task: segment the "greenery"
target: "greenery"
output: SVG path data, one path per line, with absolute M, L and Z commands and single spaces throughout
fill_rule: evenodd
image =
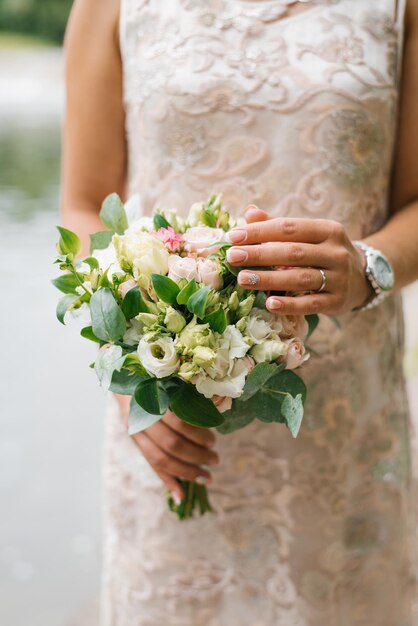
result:
M 22 33 L 30 35 L 35 35 L 41 38 L 58 44 L 62 43 L 66 24 L 73 0 L 0 0 L 0 31 L 16 33 Z

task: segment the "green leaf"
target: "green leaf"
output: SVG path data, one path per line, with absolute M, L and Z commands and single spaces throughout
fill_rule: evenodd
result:
M 262 291 L 257 291 L 256 296 L 254 303 L 254 307 L 261 309 L 266 309 L 266 303 L 267 297 L 266 293 Z
M 216 226 L 216 221 L 217 219 L 215 214 L 212 210 L 208 209 L 206 209 L 202 212 L 201 217 L 201 221 L 207 226 L 211 228 L 215 228 Z
M 204 317 L 208 299 L 210 288 L 206 286 L 201 288 L 192 295 L 189 299 L 187 303 L 187 307 L 190 312 L 196 316 L 201 319 Z
M 217 427 L 217 431 L 223 434 L 228 434 L 245 427 L 255 419 L 255 416 L 244 410 L 243 409 L 243 404 L 233 400 L 232 408 L 222 414 L 225 420 L 223 424 Z
M 161 274 L 151 273 L 151 278 L 155 291 L 158 297 L 164 302 L 168 304 L 173 305 L 176 301 L 176 299 L 180 291 L 180 289 L 176 283 L 172 280 L 166 276 L 160 275 Z
M 147 378 L 149 379 L 144 379 L 139 382 L 135 389 L 134 396 L 137 403 L 148 413 L 154 415 L 164 415 L 169 406 L 169 398 L 167 392 L 159 384 L 158 380 L 155 378 Z
M 110 392 L 117 393 L 123 395 L 133 395 L 136 387 L 142 378 L 138 375 L 134 374 L 127 370 L 122 368 L 120 371 L 114 371 L 110 387 Z
M 269 379 L 261 389 L 246 404 L 248 407 L 254 400 L 254 408 L 256 415 L 261 421 L 270 422 L 287 422 L 286 418 L 283 414 L 281 409 L 284 398 L 289 394 L 294 397 L 300 394 L 305 402 L 306 394 L 306 387 L 302 379 L 292 371 L 288 370 L 283 370 Z
M 82 337 L 92 341 L 100 344 L 102 342 L 99 338 L 94 335 L 93 331 L 92 326 L 87 326 L 89 327 L 85 327 L 79 332 Z
M 296 438 L 298 434 L 302 421 L 304 413 L 304 409 L 302 395 L 300 394 L 293 398 L 290 394 L 284 397 L 281 407 L 281 410 L 293 437 Z
M 137 316 L 141 312 L 146 313 L 150 312 L 144 300 L 138 287 L 134 287 L 127 292 L 122 302 L 122 306 L 121 307 L 126 319 L 131 319 Z
M 57 246 L 57 250 L 59 254 L 63 255 L 72 254 L 75 256 L 81 251 L 81 242 L 78 236 L 73 232 L 65 228 L 58 226 L 56 227 L 60 234 L 60 238 Z
M 113 343 L 119 340 L 124 334 L 126 330 L 126 321 L 123 313 L 117 304 L 111 291 L 106 287 L 95 292 L 91 298 L 90 305 L 93 332 L 98 338 L 104 341 Z
M 185 422 L 195 426 L 205 427 L 209 428 L 221 425 L 225 421 L 222 415 L 216 408 L 212 401 L 206 398 L 198 392 L 195 386 L 191 384 L 185 384 L 178 387 L 177 389 L 173 388 L 168 389 L 170 400 L 170 408 L 177 416 Z
M 63 324 L 65 324 L 64 319 L 66 313 L 69 309 L 72 304 L 80 297 L 78 296 L 71 295 L 67 295 L 60 299 L 57 305 L 56 312 L 56 316 L 59 321 Z
M 247 376 L 244 388 L 243 393 L 240 397 L 240 401 L 246 401 L 256 394 L 259 390 L 272 376 L 276 374 L 284 368 L 284 364 L 280 366 L 274 363 L 258 363 Z
M 131 436 L 136 434 L 148 428 L 160 420 L 162 416 L 158 414 L 157 415 L 153 415 L 144 410 L 135 400 L 136 399 L 132 397 L 130 405 L 130 411 L 128 420 L 129 428 L 128 432 Z
M 124 206 L 118 194 L 112 192 L 104 201 L 100 213 L 100 217 L 103 223 L 110 229 L 119 234 L 123 234 L 128 227 L 128 222 Z
M 309 338 L 315 330 L 318 325 L 319 321 L 319 316 L 316 314 L 309 314 L 311 315 L 306 315 L 305 318 L 308 324 L 309 328 L 307 338 Z
M 206 317 L 204 318 L 203 322 L 208 323 L 213 331 L 217 332 L 222 334 L 225 330 L 227 326 L 227 319 L 224 308 L 221 306 L 215 311 L 214 311 Z
M 126 355 L 124 363 L 123 368 L 128 370 L 143 377 L 149 378 L 149 376 L 146 370 L 142 364 L 136 353 L 130 353 Z
M 99 267 L 99 263 L 97 259 L 93 257 L 86 257 L 88 258 L 84 258 L 82 262 L 88 264 L 92 271 L 93 270 L 98 270 L 100 266 Z
M 110 231 L 101 231 L 94 233 L 90 235 L 90 251 L 92 254 L 94 250 L 99 250 L 107 248 L 110 244 L 114 233 L 114 231 Z
M 189 299 L 199 288 L 195 280 L 196 279 L 192 279 L 181 289 L 177 296 L 176 300 L 179 305 L 187 305 Z
M 71 273 L 69 273 L 54 279 L 51 281 L 54 286 L 62 292 L 68 294 L 77 294 L 75 289 L 80 286 L 80 281 L 82 284 L 84 277 L 80 274 L 75 275 Z
M 112 345 L 99 352 L 95 362 L 94 368 L 103 389 L 107 391 L 109 389 L 114 371 L 119 371 L 123 364 L 125 358 L 123 355 L 123 351 L 120 346 Z
M 170 227 L 170 223 L 168 221 L 162 214 L 158 213 L 155 213 L 153 217 L 153 223 L 154 227 L 157 231 L 161 228 L 166 228 Z

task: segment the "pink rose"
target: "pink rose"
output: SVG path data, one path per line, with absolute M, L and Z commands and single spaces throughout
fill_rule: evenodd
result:
M 166 228 L 162 227 L 157 231 L 151 231 L 152 235 L 161 241 L 170 252 L 174 253 L 180 250 L 181 246 L 182 246 L 183 238 L 181 234 L 176 234 L 172 227 Z
M 248 373 L 250 373 L 255 366 L 255 361 L 251 356 L 247 355 L 244 358 L 243 356 L 243 360 L 248 370 Z
M 179 282 L 183 278 L 189 280 L 195 279 L 197 282 L 199 279 L 197 268 L 197 264 L 196 259 L 189 257 L 181 257 L 178 255 L 170 255 L 168 259 L 168 269 L 169 267 L 168 277 L 174 281 Z
M 200 281 L 206 285 L 211 287 L 216 290 L 220 290 L 223 285 L 223 279 L 221 275 L 221 267 L 218 261 L 211 259 L 207 259 L 197 258 L 197 268 L 199 276 Z
M 119 285 L 119 293 L 122 298 L 125 298 L 126 294 L 132 289 L 137 286 L 137 285 L 136 281 L 132 278 L 127 280 Z
M 309 331 L 309 327 L 308 323 L 303 315 L 284 315 L 279 317 L 283 327 L 280 333 L 280 338 L 291 338 L 298 337 L 303 341 L 307 336 Z
M 220 228 L 212 228 L 205 226 L 198 226 L 187 229 L 183 236 L 185 243 L 184 249 L 189 253 L 194 252 L 202 256 L 206 256 L 213 252 L 213 248 L 206 249 L 207 247 L 215 243 L 220 243 L 226 241 L 226 233 Z
M 222 396 L 214 395 L 211 399 L 215 406 L 218 410 L 221 414 L 222 413 L 232 408 L 232 398 L 226 396 Z
M 299 367 L 306 361 L 309 359 L 310 355 L 306 350 L 303 342 L 300 338 L 296 337 L 284 342 L 287 346 L 287 350 L 285 358 L 286 369 L 293 370 Z

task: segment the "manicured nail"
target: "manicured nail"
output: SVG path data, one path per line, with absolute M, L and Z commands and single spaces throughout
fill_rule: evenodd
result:
M 241 249 L 237 248 L 231 248 L 227 250 L 226 257 L 228 261 L 233 263 L 237 262 L 242 262 L 246 261 L 248 257 L 248 253 L 245 251 Z
M 200 485 L 204 485 L 211 481 L 211 479 L 205 476 L 201 475 L 195 479 L 195 482 Z
M 249 272 L 244 271 L 239 273 L 239 283 L 242 285 L 255 286 L 260 281 L 260 277 L 257 274 Z
M 242 243 L 246 240 L 247 236 L 247 231 L 242 229 L 236 229 L 227 233 L 227 237 L 231 243 L 235 243 L 237 244 Z
M 273 298 L 269 298 L 266 303 L 266 306 L 270 309 L 278 310 L 278 309 L 282 308 L 282 303 L 280 300 Z
M 258 210 L 258 207 L 256 205 L 252 204 L 251 204 L 246 207 L 245 212 L 249 210 Z
M 178 493 L 173 491 L 171 493 L 172 498 L 174 502 L 178 507 L 181 504 L 182 500 L 182 499 Z

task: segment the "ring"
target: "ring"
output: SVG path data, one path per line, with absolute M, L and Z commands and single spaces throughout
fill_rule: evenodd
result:
M 325 288 L 327 284 L 328 280 L 325 271 L 322 269 L 317 270 L 320 272 L 322 279 L 322 283 L 320 287 L 317 291 L 317 293 L 321 293 Z

